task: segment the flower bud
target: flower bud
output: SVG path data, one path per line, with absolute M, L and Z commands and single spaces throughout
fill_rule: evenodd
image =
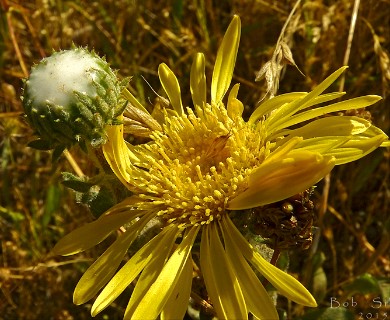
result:
M 30 76 L 25 82 L 24 93 L 22 98 L 27 120 L 40 136 L 41 140 L 34 145 L 47 149 L 56 148 L 62 149 L 76 143 L 90 143 L 93 147 L 97 147 L 106 142 L 105 125 L 115 123 L 116 118 L 122 113 L 125 107 L 125 100 L 121 97 L 121 93 L 124 88 L 124 82 L 118 80 L 116 73 L 112 71 L 107 62 L 94 53 L 82 48 L 73 48 L 73 49 L 56 52 L 33 67 Z

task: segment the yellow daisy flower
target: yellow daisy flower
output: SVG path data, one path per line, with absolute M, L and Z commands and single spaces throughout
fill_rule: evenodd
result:
M 158 71 L 160 80 L 173 108 L 164 110 L 166 123 L 152 131 L 150 143 L 134 146 L 123 140 L 123 124 L 107 128 L 108 141 L 103 147 L 104 154 L 113 171 L 133 195 L 111 209 L 98 219 L 74 231 L 62 239 L 52 251 L 57 254 L 71 255 L 93 247 L 123 225 L 126 229 L 104 253 L 85 272 L 75 289 L 74 302 L 81 305 L 99 293 L 92 307 L 92 316 L 96 315 L 109 305 L 138 277 L 137 281 L 124 315 L 125 319 L 179 319 L 185 316 L 190 295 L 195 257 L 191 253 L 195 242 L 200 242 L 199 263 L 208 294 L 218 317 L 222 319 L 247 319 L 250 312 L 258 319 L 279 319 L 274 304 L 251 267 L 256 269 L 283 295 L 299 304 L 315 307 L 316 302 L 310 293 L 294 278 L 271 264 L 250 245 L 229 218 L 229 210 L 239 210 L 256 207 L 285 199 L 314 185 L 332 170 L 334 166 L 359 159 L 380 146 L 388 145 L 387 135 L 369 122 L 358 117 L 338 116 L 320 117 L 331 112 L 367 107 L 379 100 L 379 96 L 366 96 L 319 107 L 313 107 L 341 97 L 344 93 L 322 94 L 346 68 L 341 68 L 331 75 L 310 93 L 289 93 L 274 97 L 260 105 L 246 122 L 242 117 L 243 105 L 237 98 L 239 85 L 234 85 L 227 98 L 226 108 L 223 100 L 230 86 L 238 48 L 241 28 L 239 17 L 235 16 L 228 28 L 218 52 L 212 78 L 210 103 L 206 99 L 205 57 L 200 53 L 196 56 L 191 70 L 190 87 L 194 105 L 193 109 L 183 107 L 178 80 L 166 64 L 161 64 Z M 160 224 L 159 233 L 143 246 L 117 271 L 130 246 L 149 224 Z M 126 94 L 136 108 L 146 111 L 131 95 Z

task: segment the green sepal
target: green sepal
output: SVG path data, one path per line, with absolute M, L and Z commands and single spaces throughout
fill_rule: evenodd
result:
M 81 150 L 87 154 L 88 154 L 88 149 L 86 144 L 84 140 L 80 140 L 79 145 Z
M 115 198 L 111 191 L 107 187 L 95 185 L 89 189 L 89 191 L 85 193 L 79 194 L 78 200 L 82 203 L 87 205 L 91 211 L 91 212 L 96 218 L 100 216 L 105 212 L 116 204 L 114 200 Z
M 37 140 L 32 141 L 27 144 L 30 147 L 34 149 L 46 151 L 46 150 L 50 150 L 53 148 L 50 142 L 46 140 L 41 139 L 37 139 Z
M 67 172 L 62 172 L 62 177 L 63 179 L 62 184 L 67 187 L 75 191 L 84 193 L 89 191 L 89 190 L 93 185 L 93 183 L 87 182 L 85 178 L 81 178 L 71 173 Z
M 66 148 L 66 147 L 61 145 L 56 147 L 55 147 L 52 154 L 52 163 L 54 163 L 58 161 L 63 152 Z
M 44 144 L 35 142 L 31 144 L 43 150 L 53 149 L 59 147 L 68 148 L 75 144 L 89 144 L 93 147 L 99 147 L 106 142 L 106 126 L 112 124 L 118 116 L 122 114 L 127 105 L 126 99 L 121 95 L 129 81 L 128 78 L 121 80 L 117 78 L 117 72 L 112 70 L 104 58 L 100 58 L 95 52 L 82 48 L 72 47 L 72 49 L 56 52 L 33 67 L 29 79 L 24 80 L 24 87 L 22 100 L 27 120 L 40 136 L 41 140 L 48 141 Z M 49 84 L 47 88 L 41 86 L 45 81 Z M 69 65 L 69 59 L 73 59 L 74 65 Z M 53 82 L 58 86 L 52 86 Z

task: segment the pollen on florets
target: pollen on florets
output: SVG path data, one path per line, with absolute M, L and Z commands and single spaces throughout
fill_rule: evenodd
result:
M 33 67 L 30 76 L 25 82 L 23 97 L 23 104 L 28 121 L 41 138 L 41 142 L 46 145 L 48 149 L 62 146 L 66 147 L 78 142 L 89 143 L 95 147 L 100 145 L 106 141 L 104 127 L 108 124 L 112 124 L 125 107 L 125 103 L 120 94 L 124 88 L 124 82 L 118 80 L 115 72 L 111 69 L 106 61 L 94 53 L 82 48 L 73 49 L 56 52 Z
M 248 125 L 243 121 L 233 121 L 222 111 L 224 107 L 212 107 L 206 104 L 203 109 L 193 111 L 187 108 L 187 113 L 179 116 L 167 117 L 162 132 L 155 131 L 152 137 L 153 143 L 138 146 L 136 149 L 141 161 L 131 168 L 131 183 L 143 202 L 138 205 L 140 209 L 155 211 L 160 218 L 169 224 L 175 224 L 183 228 L 193 225 L 203 225 L 220 219 L 226 213 L 227 203 L 245 183 L 246 178 L 256 166 L 264 160 L 267 148 L 258 147 L 264 145 L 263 137 L 256 128 Z

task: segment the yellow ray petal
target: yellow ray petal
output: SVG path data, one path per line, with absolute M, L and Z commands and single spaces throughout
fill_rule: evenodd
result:
M 335 164 L 333 157 L 324 157 L 319 154 L 304 150 L 293 150 L 284 158 L 264 163 L 249 176 L 247 189 L 228 202 L 228 208 L 231 210 L 241 210 L 255 207 L 282 200 L 300 192 L 312 186 L 329 173 Z
M 277 110 L 269 117 L 269 130 L 273 130 L 281 124 L 282 124 L 291 117 L 290 116 L 294 114 L 300 110 L 304 109 L 311 105 L 316 104 L 315 99 L 324 91 L 344 72 L 347 67 L 342 67 L 337 70 L 329 76 L 309 93 L 301 99 L 294 101 L 290 103 L 284 107 Z M 329 99 L 334 99 L 334 95 L 330 93 Z
M 352 116 L 333 116 L 315 120 L 304 126 L 290 131 L 288 133 L 289 136 L 299 136 L 305 139 L 316 137 L 327 136 L 347 136 L 359 134 L 364 132 L 371 126 L 370 122 L 361 118 Z
M 352 136 L 326 136 L 324 137 L 317 137 L 304 140 L 297 146 L 297 148 L 313 152 L 319 153 L 323 155 L 329 155 L 332 151 L 346 143 Z M 336 162 L 337 165 L 337 159 Z
M 305 306 L 316 307 L 317 305 L 316 301 L 310 293 L 298 280 L 274 266 L 267 261 L 256 251 L 253 248 L 241 234 L 233 224 L 230 219 L 224 219 L 223 222 L 226 230 L 232 238 L 232 240 L 242 253 L 246 259 L 250 261 L 263 276 L 283 295 L 295 302 Z
M 184 112 L 183 106 L 182 104 L 180 86 L 178 81 L 175 75 L 165 63 L 161 63 L 158 68 L 158 74 L 162 85 L 169 98 L 169 99 L 174 110 L 181 116 Z
M 190 89 L 193 102 L 195 106 L 203 107 L 203 103 L 206 102 L 206 87 L 205 64 L 205 58 L 203 53 L 197 53 L 192 65 L 191 69 L 190 78 Z
M 230 234 L 225 227 L 225 223 L 221 223 L 221 228 L 223 232 L 224 241 L 227 255 L 240 284 L 249 310 L 253 315 L 261 319 L 267 319 L 272 320 L 279 319 L 274 303 L 256 275 L 243 256 L 239 248 L 232 238 Z M 228 216 L 224 216 L 223 220 L 230 219 Z
M 192 276 L 193 272 L 192 261 L 191 257 L 189 257 L 186 262 L 183 270 L 172 293 L 169 298 L 161 314 L 161 320 L 183 319 L 186 313 L 191 292 Z
M 296 149 L 296 147 L 299 143 L 303 141 L 303 137 L 293 137 L 287 141 L 279 146 L 272 152 L 270 154 L 265 160 L 262 165 L 275 161 L 274 160 L 282 159 L 286 157 L 286 155 L 294 149 Z M 283 142 L 283 141 L 284 140 L 280 141 Z
M 370 138 L 378 136 L 386 136 L 386 139 L 388 139 L 388 136 L 379 128 L 373 125 L 371 125 L 366 131 L 362 132 L 361 136 L 363 137 Z
M 148 263 L 140 276 L 135 287 L 133 291 L 129 302 L 125 311 L 124 320 L 131 319 L 134 312 L 140 302 L 153 283 L 157 278 L 161 272 L 168 257 L 172 250 L 173 245 L 176 238 L 177 238 L 178 230 L 176 234 L 172 234 L 171 243 L 170 240 L 162 240 L 168 244 L 164 249 L 164 251 L 160 251 L 152 257 L 151 261 Z
M 302 128 L 290 131 L 290 135 L 301 134 L 305 139 L 298 144 L 296 148 L 303 149 L 314 152 L 318 152 L 325 156 L 331 156 L 335 157 L 336 165 L 342 164 L 357 160 L 378 148 L 382 143 L 388 139 L 384 132 L 367 121 L 363 119 L 355 117 L 331 117 L 317 120 Z
M 211 223 L 202 233 L 202 238 L 201 242 L 206 242 L 202 245 L 201 243 L 200 262 L 207 290 L 209 288 L 208 284 L 213 283 L 212 290 L 208 292 L 212 302 L 217 312 L 218 317 L 222 319 L 247 319 L 248 315 L 244 298 L 241 288 L 233 269 L 220 240 L 217 228 L 215 223 Z M 204 252 L 201 249 L 208 245 L 209 245 L 209 249 Z
M 390 147 L 390 141 L 389 140 L 385 140 L 387 141 L 382 142 L 380 146 L 383 147 Z
M 344 164 L 350 162 L 357 160 L 361 158 L 370 153 L 379 147 L 387 138 L 385 135 L 380 135 L 369 139 L 356 136 L 352 136 L 350 140 L 338 147 L 332 149 L 325 153 L 325 155 L 330 155 L 336 158 L 336 165 Z
M 143 215 L 143 212 L 139 211 L 132 211 L 128 210 L 128 211 L 102 216 L 97 220 L 87 224 L 71 232 L 61 239 L 55 246 L 52 251 L 53 254 L 58 255 L 70 255 L 78 253 L 88 249 L 103 241 L 110 233 L 139 216 Z
M 173 253 L 167 262 L 156 280 L 147 292 L 137 307 L 131 319 L 156 319 L 161 312 L 174 289 L 178 281 L 190 254 L 193 243 L 200 227 L 192 227 Z
M 92 307 L 91 312 L 92 316 L 95 316 L 102 311 L 118 297 L 130 284 L 150 261 L 155 254 L 157 254 L 172 243 L 177 233 L 177 228 L 173 226 L 166 228 L 146 244 L 132 256 L 130 260 L 120 269 L 104 288 L 95 301 Z
M 200 249 L 200 262 L 202 274 L 204 279 L 208 295 L 211 297 L 216 297 L 213 301 L 213 306 L 218 316 L 219 315 L 223 315 L 224 311 L 218 298 L 218 291 L 216 282 L 214 280 L 214 275 L 212 269 L 212 264 L 215 258 L 211 256 L 210 249 L 210 244 L 209 233 L 208 229 L 210 228 L 210 224 L 209 224 L 202 228 L 202 231 Z
M 332 104 L 324 107 L 320 107 L 312 110 L 305 111 L 286 119 L 278 125 L 276 123 L 272 125 L 274 127 L 278 130 L 292 126 L 296 124 L 301 123 L 314 118 L 319 117 L 332 112 L 355 109 L 363 108 L 371 105 L 382 99 L 380 96 L 370 95 L 366 96 L 363 96 Z
M 129 183 L 128 183 L 131 178 L 130 174 L 128 172 L 131 166 L 131 161 L 139 161 L 135 154 L 131 152 L 127 146 L 125 141 L 123 138 L 123 125 L 115 125 L 106 127 L 107 138 L 107 142 L 102 146 L 102 150 L 105 157 L 111 168 L 115 174 L 122 183 L 129 188 Z
M 331 93 L 323 94 L 307 100 L 303 98 L 293 101 L 282 106 L 272 114 L 267 120 L 269 124 L 269 130 L 276 131 L 280 130 L 286 127 L 284 124 L 286 121 L 299 111 L 309 108 L 315 105 L 327 102 L 333 100 L 337 99 L 345 95 L 345 92 L 335 92 Z M 305 96 L 306 98 L 310 93 Z
M 248 122 L 251 124 L 253 124 L 258 120 L 272 111 L 283 106 L 283 105 L 291 102 L 295 100 L 300 99 L 306 95 L 308 94 L 305 92 L 291 92 L 293 93 L 288 93 L 279 95 L 272 98 L 262 103 L 251 115 Z
M 133 242 L 139 233 L 150 219 L 154 213 L 150 213 L 152 214 L 146 215 L 129 227 L 124 234 L 120 235 L 112 245 L 88 268 L 79 281 L 74 291 L 73 300 L 76 305 L 81 304 L 86 302 L 95 296 L 100 289 L 109 281 L 119 266 L 124 256 L 132 242 Z
M 238 83 L 233 86 L 233 87 L 230 92 L 228 97 L 227 110 L 228 116 L 233 120 L 240 116 L 241 119 L 244 108 L 244 107 L 241 101 L 237 99 L 238 92 L 239 88 L 240 85 Z
M 311 107 L 312 106 L 319 104 L 320 104 L 334 100 L 339 98 L 345 95 L 347 93 L 345 92 L 330 92 L 332 93 L 328 93 L 322 94 L 313 99 L 312 99 L 310 103 L 306 103 L 297 110 L 298 111 L 300 111 Z
M 123 97 L 127 100 L 135 107 L 146 113 L 149 113 L 137 99 L 133 96 L 131 92 L 126 89 L 122 92 Z
M 230 85 L 236 60 L 240 40 L 241 26 L 240 18 L 235 14 L 225 34 L 221 44 L 218 50 L 215 64 L 212 77 L 211 92 L 211 101 L 217 104 L 221 102 Z

